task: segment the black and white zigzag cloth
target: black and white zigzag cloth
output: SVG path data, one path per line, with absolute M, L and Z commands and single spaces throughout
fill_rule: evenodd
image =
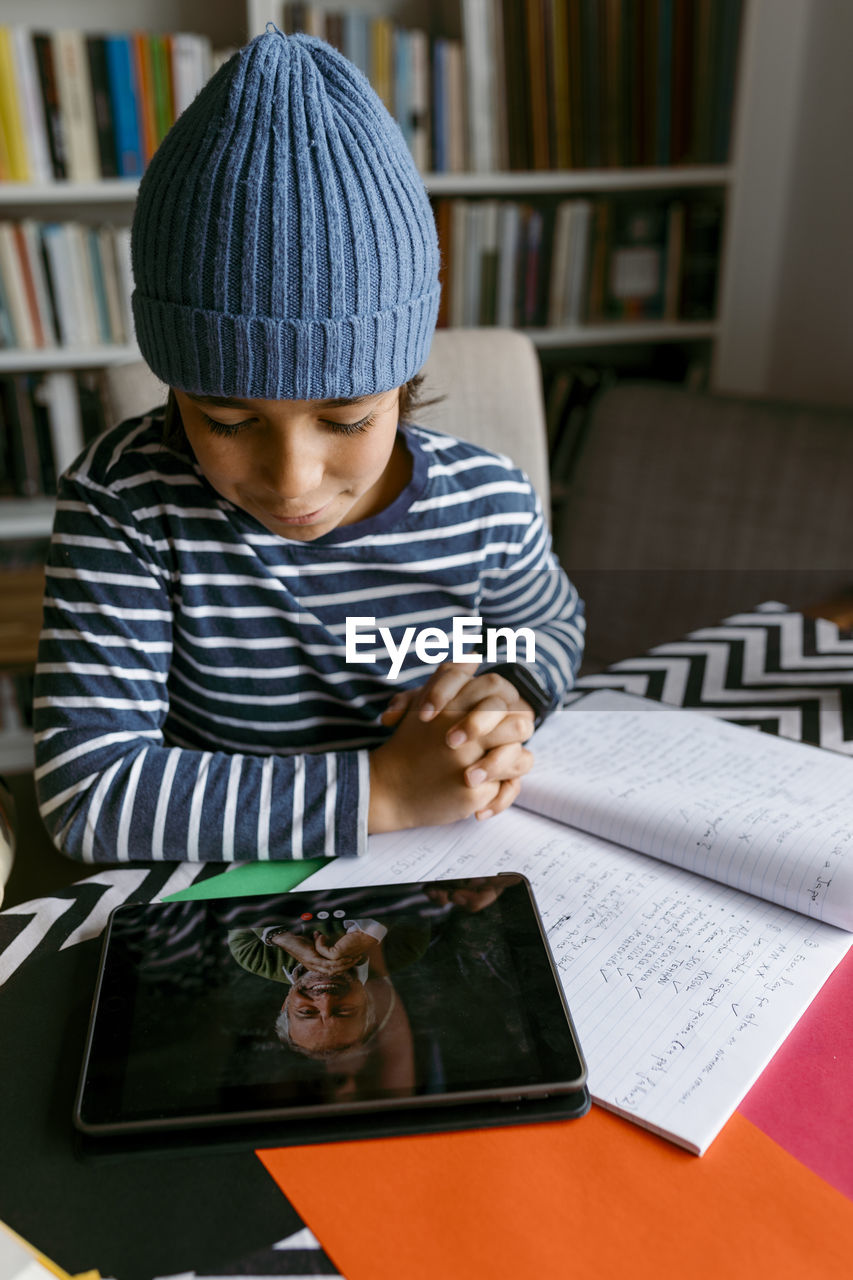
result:
M 309 1277 L 325 1277 L 329 1280 L 345 1280 L 334 1266 L 311 1231 L 306 1226 L 267 1249 L 254 1253 L 234 1264 L 213 1272 L 183 1272 L 176 1276 L 159 1278 L 159 1280 L 247 1280 L 251 1278 L 285 1278 L 289 1280 L 305 1280 Z
M 720 624 L 692 632 L 682 640 L 658 646 L 641 657 L 621 661 L 599 674 L 580 678 L 579 692 L 602 688 L 620 690 L 679 707 L 696 708 L 735 722 L 853 756 L 853 637 L 826 620 L 808 618 L 770 602 L 752 612 L 734 615 Z

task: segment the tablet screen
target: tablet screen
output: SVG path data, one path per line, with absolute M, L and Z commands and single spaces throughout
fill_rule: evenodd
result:
M 106 940 L 75 1118 L 86 1133 L 230 1123 L 239 1120 L 430 1105 L 473 1099 L 538 1097 L 580 1089 L 586 1070 L 527 882 L 518 875 L 471 880 L 292 893 L 277 896 L 128 906 L 114 912 Z

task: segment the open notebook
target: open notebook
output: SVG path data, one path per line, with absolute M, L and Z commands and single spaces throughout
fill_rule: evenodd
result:
M 521 871 L 531 880 L 587 1060 L 593 1099 L 701 1155 L 853 941 L 853 787 L 853 761 L 830 753 L 728 724 L 704 713 L 667 709 L 631 696 L 601 691 L 551 718 L 531 742 L 537 761 L 516 807 L 494 820 L 371 837 L 369 858 L 331 863 L 304 883 L 306 887 L 394 882 Z

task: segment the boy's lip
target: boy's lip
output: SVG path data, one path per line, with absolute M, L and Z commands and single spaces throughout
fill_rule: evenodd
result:
M 313 523 L 324 513 L 329 505 L 328 501 L 317 509 L 309 513 L 298 515 L 281 514 L 265 510 L 264 513 L 268 518 L 278 523 L 289 525 L 305 525 Z

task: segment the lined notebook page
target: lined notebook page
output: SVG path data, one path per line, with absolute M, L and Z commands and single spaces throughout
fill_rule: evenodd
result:
M 627 696 L 602 691 L 550 719 L 530 743 L 537 763 L 523 785 L 520 805 L 813 917 L 853 931 L 853 761 L 822 750 L 739 727 L 702 713 L 660 708 Z
M 589 1067 L 589 1086 L 595 1100 L 701 1155 L 851 944 L 853 936 L 539 816 L 514 809 L 493 820 L 372 837 L 368 858 L 336 861 L 303 883 L 305 888 L 413 881 L 519 870 L 530 878 Z

